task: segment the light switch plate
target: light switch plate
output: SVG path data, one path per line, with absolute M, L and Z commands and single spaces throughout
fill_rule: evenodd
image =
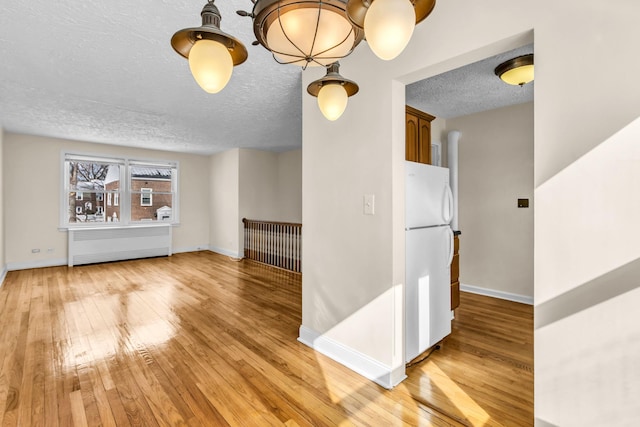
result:
M 363 205 L 365 215 L 374 215 L 375 213 L 375 196 L 373 195 L 364 195 L 364 207 Z

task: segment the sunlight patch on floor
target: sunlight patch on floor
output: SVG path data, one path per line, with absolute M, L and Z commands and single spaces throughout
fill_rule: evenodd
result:
M 421 370 L 424 376 L 421 382 L 421 390 L 427 387 L 431 388 L 436 387 L 440 390 L 457 409 L 462 416 L 471 422 L 474 427 L 481 427 L 491 420 L 490 415 L 474 400 L 454 381 L 439 368 L 436 363 L 432 361 L 428 361 Z M 423 379 L 425 383 L 423 388 Z

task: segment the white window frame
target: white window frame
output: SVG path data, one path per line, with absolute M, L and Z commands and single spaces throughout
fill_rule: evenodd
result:
M 107 195 L 107 206 L 112 206 L 112 194 L 114 193 L 108 192 Z
M 140 206 L 145 207 L 149 207 L 153 206 L 153 189 L 151 188 L 141 188 L 140 191 Z M 145 203 L 144 200 L 148 194 L 149 203 Z
M 65 230 L 70 228 L 124 226 L 153 222 L 162 225 L 170 224 L 175 226 L 179 225 L 179 196 L 178 191 L 179 165 L 177 161 L 134 159 L 61 151 L 61 158 L 60 213 L 60 229 Z M 69 186 L 69 180 L 68 161 L 74 161 L 108 163 L 120 164 L 119 188 L 109 191 L 99 192 L 107 195 L 107 201 L 112 199 L 114 207 L 119 207 L 118 221 L 82 223 L 72 223 L 68 222 L 69 207 L 69 193 L 73 192 Z M 157 194 L 171 194 L 172 211 L 171 220 L 135 221 L 131 220 L 131 211 L 132 195 L 141 191 L 132 191 L 131 184 L 131 168 L 136 167 L 154 167 L 171 169 L 171 191 Z M 76 192 L 76 198 L 80 193 L 81 200 L 85 199 L 82 192 Z M 151 202 L 148 206 L 153 206 L 153 196 L 151 195 Z M 107 213 L 103 206 L 103 212 Z

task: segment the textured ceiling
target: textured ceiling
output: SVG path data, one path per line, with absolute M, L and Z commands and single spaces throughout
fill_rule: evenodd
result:
M 249 60 L 235 68 L 229 86 L 219 94 L 211 95 L 201 90 L 191 76 L 187 61 L 173 51 L 169 41 L 175 30 L 201 25 L 200 12 L 206 1 L 167 0 L 159 1 L 144 0 L 132 2 L 123 0 L 97 1 L 62 0 L 58 1 L 31 0 L 6 2 L 0 15 L 0 41 L 3 59 L 0 63 L 0 123 L 7 131 L 106 143 L 198 153 L 211 153 L 234 147 L 249 147 L 280 150 L 301 146 L 301 68 L 278 65 L 264 48 L 250 45 L 254 38 L 250 18 L 238 16 L 235 11 L 241 9 L 250 11 L 253 5 L 250 0 L 227 0 L 215 2 L 222 15 L 221 29 L 242 40 L 249 53 Z
M 509 85 L 501 81 L 494 73 L 495 68 L 500 64 L 510 59 L 533 52 L 533 45 L 529 45 L 511 51 L 500 54 L 436 76 L 406 86 L 406 104 L 437 117 L 448 119 L 517 104 L 533 101 L 534 89 L 534 81 L 522 87 Z
M 5 2 L 0 18 L 0 44 L 3 50 L 0 65 L 0 124 L 6 131 L 136 147 L 208 154 L 236 147 L 254 148 L 280 151 L 301 147 L 301 71 L 299 67 L 278 65 L 263 47 L 250 45 L 254 38 L 250 18 L 237 16 L 236 10 L 252 10 L 251 0 L 220 0 L 216 2 L 222 16 L 221 29 L 242 40 L 249 53 L 249 60 L 235 68 L 230 83 L 221 93 L 210 95 L 201 90 L 190 75 L 187 61 L 174 52 L 170 45 L 170 37 L 179 29 L 200 25 L 200 13 L 205 0 L 76 1 L 68 0 L 53 1 L 31 0 Z M 518 96 L 525 103 L 523 92 L 532 92 L 532 87 L 508 88 L 493 75 L 494 63 L 475 65 L 458 70 L 409 86 L 407 100 L 410 105 L 441 117 L 453 117 L 471 112 L 470 107 L 486 109 L 503 105 L 492 99 L 501 90 L 511 90 L 508 99 Z M 495 89 L 481 84 L 483 80 L 492 81 Z

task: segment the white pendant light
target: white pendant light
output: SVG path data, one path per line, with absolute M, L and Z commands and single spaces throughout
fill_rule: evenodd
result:
M 342 115 L 346 108 L 349 97 L 355 95 L 359 89 L 358 85 L 354 82 L 339 75 L 339 62 L 331 63 L 327 68 L 327 73 L 324 77 L 309 84 L 306 91 L 313 96 L 318 97 L 318 105 L 323 115 L 330 121 L 335 121 Z
M 410 0 L 376 0 L 371 5 L 365 17 L 364 26 L 366 39 L 373 52 L 380 58 L 384 60 L 391 60 L 398 56 L 405 48 L 412 36 L 415 26 L 415 12 L 412 4 Z
M 194 44 L 189 53 L 188 61 L 190 69 L 194 78 L 201 88 L 205 91 L 212 94 L 217 93 L 223 89 L 230 79 L 233 69 L 233 64 L 231 56 L 225 46 L 218 42 L 213 40 L 199 40 Z
M 171 40 L 171 45 L 178 54 L 188 59 L 190 69 L 194 78 L 203 90 L 209 93 L 217 93 L 225 87 L 231 77 L 233 66 L 243 63 L 247 58 L 247 51 L 243 44 L 232 36 L 220 31 L 220 23 L 221 17 L 218 9 L 214 4 L 214 0 L 208 0 L 201 13 L 202 21 L 202 26 L 195 28 L 186 28 L 175 33 Z
M 338 83 L 324 85 L 320 90 L 317 99 L 319 108 L 326 119 L 333 121 L 337 120 L 342 115 L 346 108 L 348 101 L 348 96 L 346 91 L 342 85 Z
M 398 56 L 404 49 L 410 40 L 415 26 L 427 17 L 434 9 L 436 0 L 347 0 L 347 13 L 349 18 L 355 26 L 364 29 L 367 42 L 374 53 L 383 60 L 390 60 Z

